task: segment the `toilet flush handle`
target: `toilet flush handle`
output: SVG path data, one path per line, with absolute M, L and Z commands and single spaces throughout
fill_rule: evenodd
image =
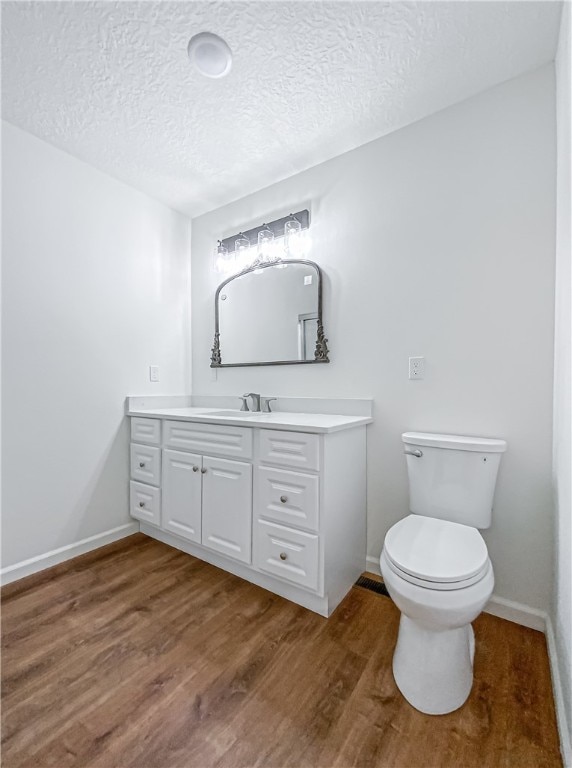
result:
M 414 456 L 420 459 L 423 455 L 423 453 L 420 449 L 412 450 L 405 449 L 404 452 L 405 454 Z

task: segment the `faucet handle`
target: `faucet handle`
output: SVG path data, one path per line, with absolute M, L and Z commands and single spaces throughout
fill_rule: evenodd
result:
M 248 395 L 246 394 L 241 397 L 242 401 L 242 405 L 240 409 L 242 411 L 249 411 L 248 403 L 247 401 Z
M 270 404 L 272 401 L 276 401 L 278 399 L 275 397 L 271 397 L 269 398 L 263 398 L 263 402 L 262 411 L 265 412 L 269 413 L 273 412 L 271 407 Z

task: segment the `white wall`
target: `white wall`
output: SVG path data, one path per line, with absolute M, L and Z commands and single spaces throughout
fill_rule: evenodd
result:
M 181 393 L 190 386 L 190 362 L 187 349 L 190 322 L 188 294 L 190 229 L 189 219 L 9 124 L 3 122 L 3 529 L 2 566 L 7 566 L 128 523 L 128 434 L 123 409 L 126 394 Z M 160 365 L 161 383 L 149 384 L 148 364 Z
M 572 292 L 571 269 L 571 91 L 571 4 L 565 2 L 556 62 L 557 156 L 557 207 L 556 274 L 555 353 L 554 410 L 554 456 L 553 473 L 556 515 L 555 532 L 555 584 L 552 617 L 566 721 L 561 727 L 568 729 L 568 751 L 572 740 L 572 617 L 571 613 L 572 593 L 572 505 L 571 482 L 572 462 L 571 439 L 572 424 L 571 403 L 572 399 L 571 376 L 571 296 Z M 567 755 L 568 764 L 572 764 L 572 754 Z
M 376 422 L 368 431 L 368 553 L 378 558 L 386 530 L 408 510 L 407 481 L 399 434 L 406 429 L 505 437 L 510 442 L 499 475 L 493 527 L 485 534 L 495 569 L 497 594 L 544 610 L 551 599 L 552 495 L 551 491 L 555 172 L 554 68 L 548 65 L 250 196 L 193 220 L 192 247 L 193 393 L 226 395 L 254 391 L 277 396 L 374 397 Z M 210 264 L 216 240 L 307 205 L 311 206 L 312 254 L 325 272 L 325 327 L 331 350 L 331 365 L 221 369 L 215 382 L 209 364 L 214 325 L 213 298 L 218 279 Z M 426 380 L 407 380 L 408 355 L 426 355 Z

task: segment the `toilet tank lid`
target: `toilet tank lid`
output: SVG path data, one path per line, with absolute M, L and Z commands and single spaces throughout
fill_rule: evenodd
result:
M 402 433 L 402 439 L 404 443 L 413 445 L 471 451 L 495 453 L 505 452 L 507 448 L 506 440 L 491 438 L 438 434 L 431 433 L 410 432 Z

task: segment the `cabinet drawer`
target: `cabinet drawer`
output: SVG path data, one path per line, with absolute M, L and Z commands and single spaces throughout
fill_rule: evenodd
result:
M 160 433 L 161 421 L 157 419 L 135 417 L 131 417 L 131 441 L 138 443 L 142 443 L 156 445 L 160 445 Z
M 160 525 L 160 489 L 134 481 L 130 482 L 130 513 L 132 517 L 156 525 Z
M 298 585 L 317 591 L 319 578 L 319 539 L 317 535 L 308 533 L 272 523 L 259 519 L 256 524 L 255 534 L 256 538 L 255 555 L 255 563 L 260 570 L 273 574 Z
M 260 429 L 260 460 L 264 462 L 303 469 L 318 471 L 319 467 L 319 436 L 314 434 L 273 430 Z
M 247 459 L 252 458 L 252 429 L 246 428 L 175 421 L 166 421 L 164 428 L 164 447 L 186 450 L 201 454 L 212 454 Z
M 319 476 L 268 467 L 259 467 L 257 471 L 258 484 L 257 507 L 257 515 L 291 526 L 306 528 L 314 531 L 318 531 L 319 487 Z
M 161 483 L 161 465 L 160 448 L 132 443 L 130 447 L 131 467 L 131 479 L 159 487 Z

